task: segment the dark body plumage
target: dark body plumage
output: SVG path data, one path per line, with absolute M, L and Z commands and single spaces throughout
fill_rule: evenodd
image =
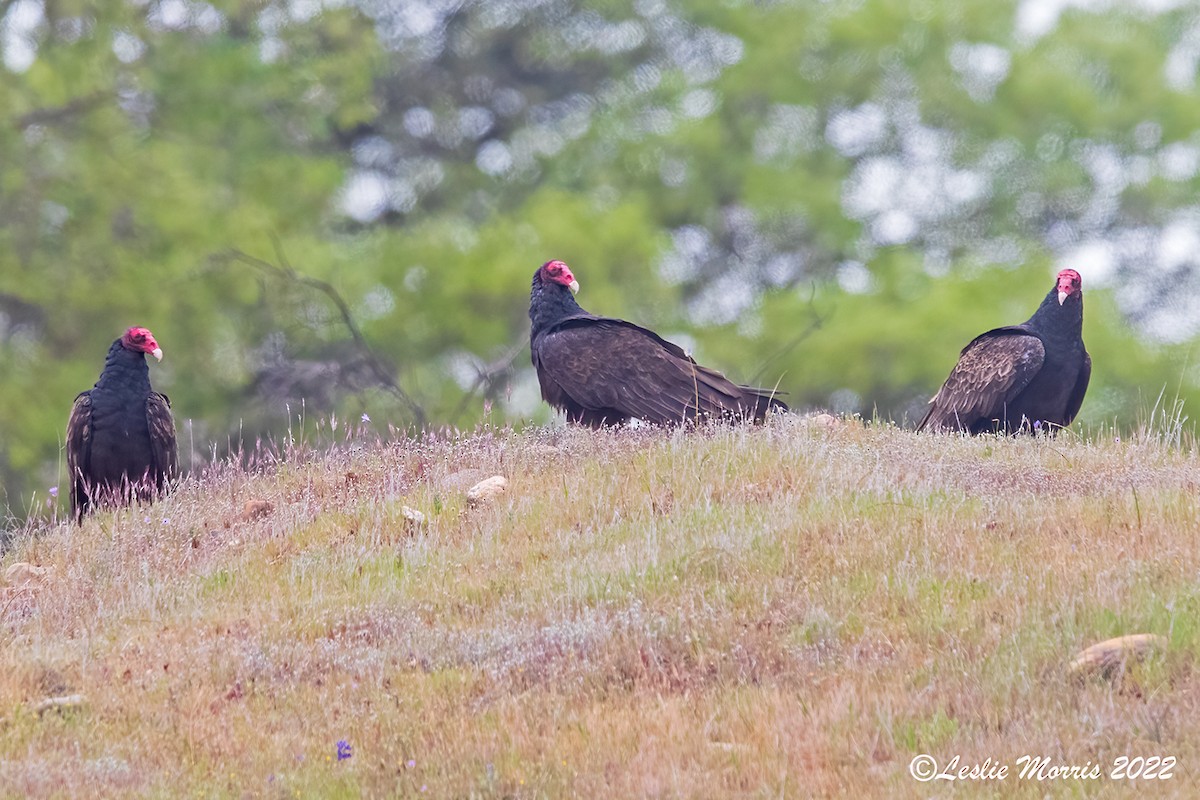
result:
M 115 341 L 108 352 L 104 369 L 94 387 L 77 396 L 68 421 L 66 441 L 72 512 L 77 522 L 97 505 L 127 505 L 130 501 L 150 500 L 162 493 L 178 473 L 176 435 L 168 397 L 152 390 L 144 351 L 132 348 L 128 341 L 132 330 L 123 337 Z
M 788 407 L 767 389 L 736 385 L 717 372 L 699 365 L 680 348 L 651 331 L 620 319 L 595 316 L 580 308 L 567 284 L 574 280 L 564 263 L 549 261 L 533 275 L 530 300 L 531 350 L 543 397 L 551 406 L 565 411 L 569 420 L 596 428 L 637 419 L 664 426 L 715 418 L 753 418 L 760 422 L 771 407 L 786 411 Z
M 1082 340 L 1082 292 L 1078 273 L 1066 269 L 1058 275 L 1058 283 L 1026 323 L 994 329 L 975 338 L 962 351 L 958 362 L 935 397 L 917 430 L 948 430 L 978 433 L 994 431 L 1013 433 L 1031 429 L 1044 429 L 1051 432 L 1070 424 L 1080 409 L 1090 379 L 1091 360 Z

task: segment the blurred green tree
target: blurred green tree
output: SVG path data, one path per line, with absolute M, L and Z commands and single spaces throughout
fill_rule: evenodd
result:
M 95 381 L 108 343 L 129 323 L 150 326 L 167 352 L 151 377 L 174 401 L 186 466 L 295 424 L 294 415 L 369 414 L 373 425 L 473 424 L 487 403 L 505 420 L 547 420 L 527 358 L 526 288 L 534 268 L 549 257 L 566 259 L 580 276 L 584 307 L 653 325 L 738 379 L 778 384 L 793 404 L 912 420 L 970 338 L 986 328 L 1024 319 L 1048 289 L 1055 266 L 1071 264 L 1085 275 L 1086 337 L 1097 367 L 1080 422 L 1136 425 L 1163 389 L 1191 403 L 1200 391 L 1188 354 L 1197 332 L 1200 111 L 1195 83 L 1200 51 L 1200 10 L 1188 4 L 1085 10 L 1062 4 L 877 0 L 837 3 L 670 3 L 665 0 L 304 3 L 178 0 L 106 4 L 11 0 L 0 4 L 0 473 L 9 512 L 21 516 L 61 478 L 60 436 L 73 395 Z

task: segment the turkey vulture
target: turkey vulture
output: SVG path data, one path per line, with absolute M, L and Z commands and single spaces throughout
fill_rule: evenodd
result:
M 1014 432 L 1043 429 L 1052 432 L 1071 423 L 1081 406 L 1090 379 L 1091 361 L 1081 338 L 1083 305 L 1080 274 L 1068 268 L 1058 273 L 1056 284 L 1026 323 L 991 330 L 975 338 L 963 350 L 955 367 L 935 397 L 918 430 L 955 430 L 975 434 L 990 431 Z
M 531 352 L 544 400 L 554 407 L 565 411 L 569 420 L 596 428 L 623 423 L 633 418 L 664 426 L 715 418 L 750 417 L 760 422 L 770 408 L 788 409 L 770 390 L 736 385 L 716 371 L 698 365 L 682 349 L 646 329 L 623 320 L 593 315 L 583 310 L 573 298 L 579 286 L 568 266 L 560 261 L 549 261 L 535 272 L 532 281 L 529 313 L 532 325 Z
M 161 361 L 162 352 L 150 331 L 140 327 L 132 327 L 113 343 L 108 352 L 102 373 L 92 390 L 81 392 L 76 398 L 68 421 L 66 441 L 72 512 L 77 522 L 95 505 L 126 504 L 133 500 L 150 500 L 162 492 L 177 473 L 177 451 L 176 436 L 169 399 L 151 388 L 145 354 L 150 354 Z

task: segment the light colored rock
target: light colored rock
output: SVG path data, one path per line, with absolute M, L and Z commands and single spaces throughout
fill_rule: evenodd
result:
M 830 428 L 837 427 L 840 423 L 837 417 L 826 413 L 821 413 L 815 415 L 810 418 L 810 424 L 819 427 Z
M 465 468 L 451 473 L 438 483 L 446 490 L 461 492 L 466 491 L 487 477 L 487 472 L 481 469 Z
M 1069 666 L 1070 674 L 1081 677 L 1094 674 L 1109 674 L 1124 667 L 1127 662 L 1143 658 L 1152 652 L 1164 650 L 1167 645 L 1166 637 L 1154 634 L 1134 634 L 1106 640 L 1091 646 L 1080 652 Z
M 75 694 L 59 697 L 52 697 L 44 699 L 35 705 L 32 709 L 39 715 L 52 710 L 61 711 L 82 706 L 85 702 L 85 697 L 81 694 Z
M 401 507 L 401 515 L 404 519 L 411 527 L 422 528 L 426 525 L 426 516 L 421 512 L 405 505 Z
M 16 587 L 34 585 L 39 585 L 46 581 L 54 570 L 51 566 L 39 566 L 26 562 L 14 562 L 5 571 L 5 584 Z
M 243 521 L 253 521 L 267 516 L 273 512 L 275 508 L 274 503 L 266 500 L 250 500 L 245 503 L 241 517 Z
M 486 479 L 474 485 L 467 493 L 467 500 L 470 505 L 477 505 L 491 501 L 503 494 L 507 490 L 508 480 L 502 476 L 497 475 Z

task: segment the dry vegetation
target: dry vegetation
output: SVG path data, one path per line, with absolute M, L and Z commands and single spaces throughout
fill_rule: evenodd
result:
M 884 425 L 822 424 L 790 416 L 760 428 L 681 432 L 489 431 L 458 439 L 340 447 L 255 473 L 216 467 L 157 505 L 19 534 L 0 567 L 26 561 L 50 570 L 0 596 L 0 794 L 12 797 L 324 797 L 379 796 L 486 797 L 1127 796 L 1196 796 L 1200 755 L 1200 548 L 1200 463 L 1191 444 L 1155 437 L 1040 440 L 919 436 Z M 922 752 L 971 762 L 1043 754 L 1065 764 L 1108 763 L 1121 754 L 1178 758 L 1171 780 L 916 783 L 908 762 Z M 1106 678 L 1073 679 L 1067 666 L 1081 648 L 1110 636 L 1158 633 L 1169 643 L 1163 652 Z M 471 506 L 466 490 L 495 473 L 510 481 L 503 496 Z M 81 695 L 61 707 L 38 707 L 46 698 Z M 425 514 L 425 524 L 405 519 L 406 505 Z M 349 743 L 352 757 L 338 761 L 338 740 Z

